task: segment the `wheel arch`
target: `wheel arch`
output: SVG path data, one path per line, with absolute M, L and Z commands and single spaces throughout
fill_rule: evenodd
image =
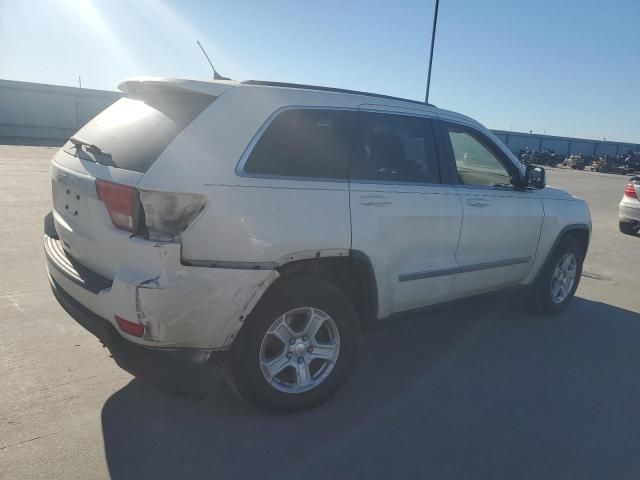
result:
M 308 274 L 322 278 L 336 285 L 351 301 L 357 313 L 361 329 L 365 329 L 377 318 L 378 310 L 378 296 L 377 283 L 373 267 L 369 258 L 365 253 L 357 250 L 347 250 L 346 255 L 324 256 L 317 256 L 313 258 L 299 259 L 291 255 L 292 260 L 276 267 L 280 277 L 268 288 L 273 288 L 277 283 L 297 274 Z
M 585 224 L 571 224 L 562 228 L 556 237 L 551 247 L 547 252 L 545 260 L 541 264 L 534 278 L 533 283 L 535 283 L 544 271 L 562 239 L 569 235 L 573 237 L 583 246 L 583 260 L 586 255 L 590 240 L 591 232 L 589 225 Z

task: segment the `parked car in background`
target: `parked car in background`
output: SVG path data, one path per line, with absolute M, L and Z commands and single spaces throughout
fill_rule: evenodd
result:
M 106 343 L 119 364 L 135 374 L 155 372 L 164 383 L 173 365 L 186 366 L 188 371 L 204 372 L 222 363 L 233 388 L 249 403 L 268 410 L 289 411 L 311 407 L 327 399 L 345 381 L 357 358 L 361 332 L 372 322 L 439 303 L 513 287 L 525 287 L 527 301 L 540 312 L 553 315 L 569 304 L 578 286 L 591 232 L 590 213 L 585 201 L 546 185 L 544 168 L 524 165 L 486 128 L 468 117 L 418 102 L 348 90 L 269 82 L 199 81 L 143 78 L 121 83 L 125 96 L 81 128 L 51 160 L 53 211 L 46 219 L 44 241 L 48 271 L 54 294 L 69 313 Z
M 622 199 L 619 205 L 618 215 L 619 219 L 619 228 L 622 233 L 629 235 L 637 234 L 640 227 L 640 202 L 639 198 L 640 192 L 640 177 L 635 176 L 630 178 L 629 182 L 625 186 Z

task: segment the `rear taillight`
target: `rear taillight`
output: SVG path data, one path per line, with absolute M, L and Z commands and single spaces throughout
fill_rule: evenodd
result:
M 188 227 L 203 210 L 206 204 L 205 196 L 198 194 L 162 192 L 154 191 L 140 191 L 139 196 L 144 212 L 144 217 L 149 239 L 156 241 L 174 241 Z
M 132 232 L 136 232 L 138 224 L 139 210 L 139 203 L 138 192 L 135 188 L 102 180 L 96 180 L 96 187 L 98 198 L 104 202 L 113 223 L 117 228 Z
M 141 337 L 144 333 L 145 327 L 142 325 L 128 321 L 118 316 L 115 316 L 115 319 L 120 329 L 126 333 L 137 337 Z
M 624 192 L 624 196 L 632 198 L 638 198 L 633 183 L 630 183 L 625 186 Z

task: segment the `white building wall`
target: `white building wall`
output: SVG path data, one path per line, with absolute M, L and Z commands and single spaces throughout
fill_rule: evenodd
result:
M 114 92 L 22 82 L 0 80 L 0 142 L 3 138 L 15 141 L 23 140 L 55 140 L 62 141 L 68 138 L 86 122 L 121 96 L 119 92 Z

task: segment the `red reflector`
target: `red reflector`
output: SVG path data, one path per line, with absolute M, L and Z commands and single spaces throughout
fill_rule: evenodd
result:
M 98 198 L 103 201 L 108 211 L 114 226 L 131 232 L 135 232 L 134 203 L 136 189 L 131 187 L 102 180 L 96 180 L 96 187 Z
M 633 184 L 631 183 L 630 183 L 625 186 L 624 192 L 624 196 L 630 197 L 633 198 L 638 198 Z
M 141 337 L 144 332 L 144 326 L 139 324 L 130 322 L 120 317 L 115 316 L 116 321 L 121 330 L 129 334 L 137 337 Z

